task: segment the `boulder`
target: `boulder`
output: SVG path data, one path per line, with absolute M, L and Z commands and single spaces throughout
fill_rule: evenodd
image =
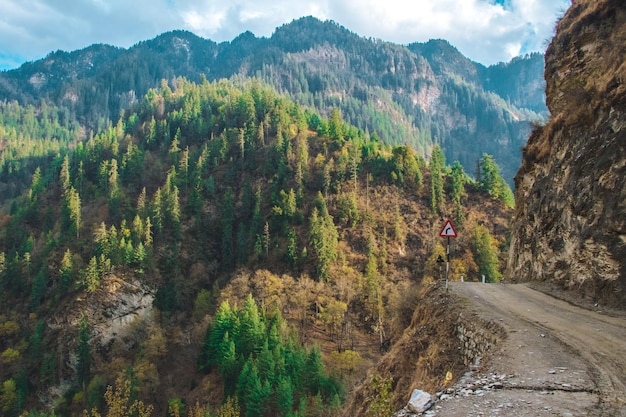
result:
M 429 393 L 422 391 L 418 389 L 414 389 L 411 395 L 411 397 L 407 405 L 408 410 L 415 413 L 421 413 L 429 409 L 432 405 L 432 397 Z

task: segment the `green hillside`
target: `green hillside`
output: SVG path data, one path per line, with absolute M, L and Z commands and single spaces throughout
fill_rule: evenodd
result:
M 459 163 L 449 164 L 436 145 L 428 163 L 410 147 L 385 145 L 378 137 L 345 122 L 337 108 L 327 118 L 298 105 L 262 82 L 251 80 L 194 83 L 178 77 L 150 91 L 114 124 L 90 135 L 64 109 L 4 103 L 0 108 L 0 135 L 2 142 L 0 233 L 0 404 L 3 416 L 18 416 L 27 409 L 34 416 L 118 415 L 168 415 L 291 416 L 337 415 L 349 390 L 405 328 L 417 299 L 411 297 L 418 283 L 438 280 L 435 258 L 444 252 L 438 233 L 445 217 L 453 220 L 460 235 L 452 247 L 451 279 L 477 279 L 482 273 L 497 281 L 506 246 L 510 192 L 490 154 L 482 157 L 479 181 L 470 180 Z M 146 414 L 129 412 L 132 405 Z

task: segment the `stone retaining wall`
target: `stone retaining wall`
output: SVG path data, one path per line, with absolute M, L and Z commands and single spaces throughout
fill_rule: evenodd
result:
M 461 313 L 459 317 L 456 328 L 457 336 L 459 340 L 459 347 L 465 365 L 469 367 L 477 365 L 480 361 L 482 357 L 498 344 L 498 341 L 505 337 L 504 329 L 497 323 L 492 321 L 487 321 L 480 319 L 475 316 Z

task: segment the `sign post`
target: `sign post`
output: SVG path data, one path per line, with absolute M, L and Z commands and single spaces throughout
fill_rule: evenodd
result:
M 443 237 L 447 238 L 446 259 L 446 280 L 445 284 L 446 292 L 448 289 L 448 277 L 449 273 L 450 251 L 450 237 L 456 238 L 457 234 L 451 221 L 447 220 L 440 232 L 440 237 Z

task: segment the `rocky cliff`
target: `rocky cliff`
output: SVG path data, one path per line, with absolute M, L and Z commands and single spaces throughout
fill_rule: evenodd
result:
M 573 295 L 597 302 L 623 307 L 626 300 L 626 8 L 621 0 L 573 0 L 572 5 L 558 24 L 556 35 L 547 50 L 545 72 L 547 104 L 552 116 L 546 125 L 535 128 L 523 152 L 522 166 L 515 178 L 516 192 L 516 211 L 513 222 L 508 278 L 515 281 L 542 281 L 556 288 L 570 290 Z

